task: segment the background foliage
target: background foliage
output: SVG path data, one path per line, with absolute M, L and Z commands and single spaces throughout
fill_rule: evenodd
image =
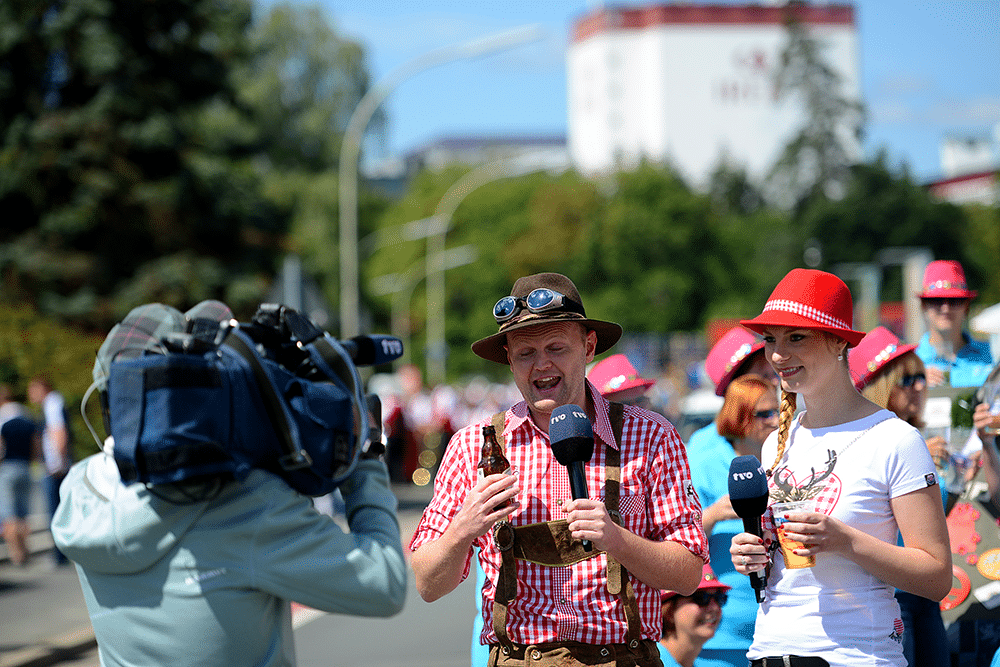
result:
M 35 376 L 46 376 L 64 396 L 73 442 L 74 451 L 77 458 L 97 451 L 97 444 L 86 428 L 80 412 L 81 401 L 92 380 L 91 372 L 97 350 L 104 337 L 82 332 L 40 316 L 34 309 L 25 305 L 11 306 L 0 303 L 0 381 L 10 386 L 16 399 L 26 404 L 26 390 L 28 382 Z M 103 434 L 98 402 L 95 396 L 88 405 L 88 415 L 99 434 Z M 38 407 L 34 406 L 35 413 L 40 417 Z
M 339 35 L 333 20 L 314 8 L 278 4 L 257 11 L 249 0 L 163 0 L 153 3 L 123 3 L 104 0 L 7 0 L 0 4 L 0 275 L 0 302 L 8 335 L 0 351 L 0 368 L 21 391 L 29 374 L 49 368 L 70 400 L 82 396 L 99 338 L 133 306 L 156 300 L 184 309 L 205 298 L 220 298 L 246 318 L 267 294 L 284 254 L 296 252 L 335 314 L 338 308 L 337 165 L 343 128 L 370 84 L 363 48 Z M 494 181 L 467 195 L 452 217 L 447 246 L 473 245 L 477 261 L 448 271 L 445 309 L 449 376 L 504 372 L 471 354 L 469 343 L 496 330 L 489 310 L 520 275 L 544 270 L 565 272 L 576 280 L 592 317 L 620 321 L 629 333 L 700 332 L 711 319 L 755 315 L 775 283 L 791 268 L 803 265 L 806 245 L 818 248 L 817 268 L 875 259 L 882 249 L 899 246 L 929 247 L 935 257 L 961 260 L 984 305 L 1000 300 L 1000 214 L 997 207 L 959 207 L 934 201 L 922 186 L 880 158 L 854 165 L 843 142 L 857 138 L 864 117 L 857 103 L 843 97 L 817 45 L 791 25 L 781 81 L 782 94 L 800 97 L 811 119 L 784 153 L 767 183 L 754 183 L 741 170 L 721 162 L 706 193 L 694 190 L 667 167 L 652 164 L 601 178 L 540 172 Z M 409 273 L 414 279 L 404 315 L 413 334 L 412 359 L 422 363 L 427 307 L 422 273 L 426 240 L 360 249 L 367 328 L 388 332 L 393 299 L 372 289 L 382 275 Z M 372 188 L 362 187 L 360 236 L 428 217 L 469 167 L 455 166 L 442 171 L 413 173 L 404 196 L 390 200 Z M 898 300 L 900 287 L 888 280 L 883 297 Z M 378 134 L 388 121 L 379 113 L 369 129 Z

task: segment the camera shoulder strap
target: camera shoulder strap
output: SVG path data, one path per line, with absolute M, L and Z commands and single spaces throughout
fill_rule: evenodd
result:
M 247 362 L 253 374 L 267 413 L 274 428 L 284 453 L 279 462 L 283 470 L 294 470 L 309 467 L 312 463 L 309 453 L 296 445 L 297 430 L 293 432 L 294 425 L 286 413 L 273 382 L 261 363 L 256 353 L 238 329 L 232 329 L 222 343 L 237 353 Z

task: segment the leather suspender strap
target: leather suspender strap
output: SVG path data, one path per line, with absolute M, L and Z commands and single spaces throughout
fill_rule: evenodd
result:
M 609 407 L 609 416 L 613 432 L 618 449 L 606 447 L 605 476 L 605 506 L 613 521 L 619 525 L 623 525 L 619 507 L 621 470 L 620 461 L 624 416 L 624 405 L 612 402 Z M 641 638 L 641 621 L 636 597 L 627 570 L 608 553 L 607 558 L 607 588 L 610 594 L 619 596 L 628 624 L 626 639 L 630 647 L 635 648 Z
M 513 550 L 515 533 L 509 521 L 498 521 L 493 530 L 495 543 L 501 552 L 501 563 L 494 598 L 492 621 L 493 630 L 503 650 L 509 654 L 513 646 L 506 631 L 507 609 L 516 597 L 516 567 Z M 505 412 L 495 413 L 491 420 L 501 450 L 505 449 Z
M 501 564 L 494 598 L 492 624 L 494 632 L 501 647 L 509 653 L 513 647 L 506 630 L 507 610 L 516 597 L 516 573 L 517 539 L 524 530 L 537 531 L 546 524 L 536 524 L 514 528 L 508 521 L 501 521 L 494 526 L 494 541 L 501 553 Z M 609 406 L 609 416 L 613 433 L 618 449 L 605 447 L 605 506 L 615 524 L 622 525 L 619 507 L 621 466 L 620 459 L 624 417 L 624 405 L 611 402 Z M 641 637 L 641 625 L 637 600 L 626 569 L 608 554 L 607 559 L 607 586 L 609 593 L 618 597 L 622 604 L 628 625 L 626 640 L 634 649 Z M 501 448 L 505 446 L 504 427 L 504 412 L 493 415 L 492 421 Z M 573 559 L 561 564 L 577 562 Z

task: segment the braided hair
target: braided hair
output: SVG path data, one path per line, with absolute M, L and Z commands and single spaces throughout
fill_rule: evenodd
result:
M 797 394 L 782 389 L 782 394 L 779 418 L 777 450 L 777 453 L 774 461 L 766 473 L 769 478 L 778 465 L 785 451 L 792 421 L 796 412 L 797 402 Z

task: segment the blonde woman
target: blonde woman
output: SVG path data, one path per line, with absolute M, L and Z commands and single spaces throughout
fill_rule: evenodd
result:
M 814 566 L 790 569 L 775 544 L 771 508 L 765 513 L 766 540 L 745 531 L 733 537 L 730 553 L 735 568 L 742 573 L 759 572 L 767 574 L 766 596 L 758 611 L 753 642 L 748 652 L 752 666 L 836 667 L 906 666 L 901 643 L 903 627 L 894 593 L 895 588 L 940 601 L 951 587 L 951 558 L 947 531 L 933 462 L 917 429 L 863 397 L 856 389 L 848 368 L 847 349 L 858 344 L 865 334 L 852 328 L 853 306 L 849 288 L 836 276 L 822 271 L 794 269 L 777 285 L 760 316 L 740 323 L 764 336 L 766 357 L 781 379 L 782 396 L 779 426 L 761 448 L 769 481 L 770 502 L 804 498 L 814 499 L 814 511 L 786 512 L 783 529 L 788 537 L 804 544 L 792 553 L 815 558 Z M 896 546 L 897 531 L 908 546 Z M 805 410 L 794 415 L 800 397 Z

